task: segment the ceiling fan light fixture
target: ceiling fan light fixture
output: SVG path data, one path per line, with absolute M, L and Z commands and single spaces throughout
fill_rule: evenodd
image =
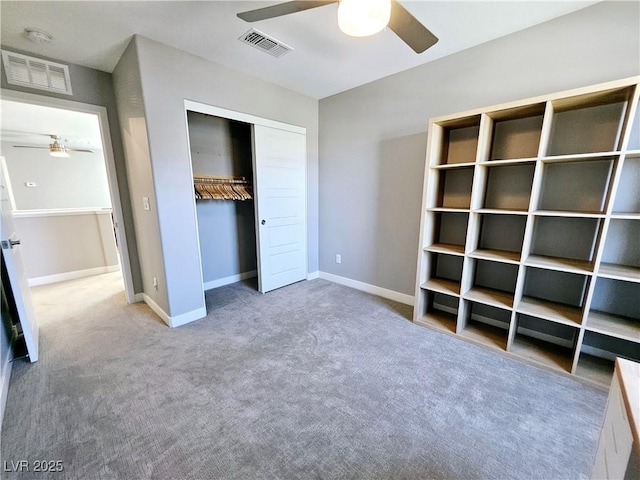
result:
M 338 24 L 341 31 L 348 35 L 356 37 L 363 37 L 372 35 L 381 31 L 388 25 L 391 14 L 391 0 L 340 0 L 338 11 Z
M 54 140 L 54 142 L 50 144 L 50 155 L 54 157 L 64 158 L 69 157 L 69 155 L 66 151 L 66 150 L 65 146 L 61 144 L 56 140 Z

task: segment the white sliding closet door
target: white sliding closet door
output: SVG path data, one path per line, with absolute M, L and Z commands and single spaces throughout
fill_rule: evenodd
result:
M 307 271 L 306 218 L 306 135 L 261 125 L 254 125 L 254 193 L 256 212 L 256 218 L 258 265 L 258 289 L 263 293 L 306 279 Z

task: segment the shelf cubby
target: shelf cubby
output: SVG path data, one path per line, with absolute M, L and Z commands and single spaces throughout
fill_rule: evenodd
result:
M 466 239 L 468 221 L 469 217 L 469 213 L 451 212 L 430 212 L 433 224 L 433 243 L 427 246 L 426 250 L 439 253 L 447 253 L 460 255 L 464 254 L 464 247 Z
M 603 277 L 640 282 L 640 220 L 612 219 L 609 224 L 598 274 Z
M 534 175 L 535 167 L 535 163 L 526 163 L 524 164 L 515 164 L 487 167 L 486 180 L 486 186 L 482 208 L 486 209 L 516 211 L 521 211 L 525 212 L 529 209 L 530 196 Z
M 544 102 L 522 108 L 509 109 L 488 114 L 494 121 L 489 161 L 530 158 L 537 158 L 540 141 L 545 108 Z
M 465 317 L 459 330 L 460 335 L 474 342 L 502 350 L 506 350 L 508 334 L 511 316 L 511 312 L 490 306 L 470 301 L 465 301 L 467 304 L 465 310 Z
M 614 215 L 635 214 L 640 214 L 640 158 L 636 157 L 627 157 L 624 161 L 620 178 L 612 210 Z
M 636 341 L 632 341 L 597 332 L 587 330 L 584 334 L 580 351 L 576 372 L 577 375 L 608 387 L 611 380 L 614 368 L 615 357 L 620 357 L 628 359 L 636 362 L 640 361 L 640 350 Z
M 444 331 L 451 333 L 455 333 L 459 300 L 457 297 L 432 291 L 427 291 L 424 311 L 416 318 L 415 322 L 419 324 L 433 328 L 437 330 Z
M 586 328 L 595 331 L 624 339 L 640 341 L 640 283 L 629 282 L 598 277 L 596 282 L 586 323 Z
M 614 151 L 619 149 L 620 136 L 628 102 L 631 94 L 630 89 L 626 88 L 620 90 L 561 99 L 553 102 L 553 118 L 547 155 L 551 156 Z
M 480 224 L 478 241 L 476 246 L 470 254 L 471 257 L 510 263 L 518 263 L 520 259 L 526 224 L 526 216 L 511 215 L 479 214 L 478 220 Z
M 480 123 L 480 116 L 476 115 L 468 118 L 460 119 L 454 122 L 450 122 L 446 125 L 437 127 L 441 134 L 441 142 L 437 165 L 448 165 L 464 163 L 475 163 L 478 144 L 478 139 Z
M 459 295 L 460 291 L 460 283 L 462 274 L 463 258 L 459 256 L 437 253 L 430 253 L 430 263 L 431 269 L 429 277 L 426 282 L 420 286 L 424 289 L 450 295 Z
M 573 358 L 579 332 L 578 328 L 553 322 L 540 318 L 523 314 L 516 314 L 515 335 L 509 351 L 520 357 L 542 365 L 567 372 L 572 372 Z
M 584 302 L 589 280 L 587 276 L 579 274 L 530 267 L 526 267 L 523 291 L 523 296 L 517 306 L 517 311 L 528 315 L 571 325 L 580 325 L 582 322 Z
M 440 171 L 438 196 L 437 201 L 437 207 L 456 209 L 469 209 L 471 200 L 471 188 L 473 181 L 473 177 L 474 167 L 465 167 L 463 168 L 453 169 Z
M 593 271 L 594 263 L 594 254 L 601 228 L 602 220 L 595 218 L 561 217 L 546 216 L 534 216 L 533 231 L 529 255 L 525 260 L 526 265 L 557 270 L 581 273 L 588 273 Z
M 503 309 L 511 309 L 513 306 L 513 299 L 518 273 L 518 266 L 512 264 L 473 259 L 471 263 L 473 271 L 473 279 L 471 288 L 462 295 L 465 299 Z
M 604 213 L 607 194 L 614 162 L 611 158 L 600 158 L 595 160 L 583 161 L 559 162 L 543 162 L 543 173 L 540 193 L 537 210 L 548 211 L 596 213 Z

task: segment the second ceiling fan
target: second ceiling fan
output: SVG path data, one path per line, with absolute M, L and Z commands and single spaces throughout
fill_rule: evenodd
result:
M 418 54 L 423 52 L 438 42 L 438 38 L 395 0 L 339 0 L 319 1 L 303 0 L 301 1 L 291 1 L 236 14 L 241 19 L 248 22 L 254 22 L 282 16 L 331 4 L 340 3 L 338 10 L 338 23 L 342 31 L 353 36 L 367 36 L 379 32 L 387 26 Z

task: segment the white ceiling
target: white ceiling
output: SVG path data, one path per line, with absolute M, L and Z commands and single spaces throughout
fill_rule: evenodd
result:
M 101 150 L 102 146 L 98 117 L 96 115 L 11 101 L 0 99 L 1 123 L 1 133 L 2 141 L 12 145 L 37 145 L 44 146 L 49 145 L 52 141 L 49 135 L 59 135 L 67 147 L 82 148 Z
M 351 38 L 338 31 L 335 4 L 282 17 L 249 24 L 237 18 L 236 13 L 277 3 L 272 1 L 137 1 L 129 2 L 107 1 L 4 1 L 0 2 L 1 14 L 1 39 L 4 46 L 109 72 L 113 70 L 133 34 L 139 34 L 316 98 L 323 98 L 529 27 L 594 4 L 597 0 L 542 1 L 401 1 L 404 7 L 441 39 L 436 45 L 422 54 L 416 54 L 389 29 L 369 38 Z M 293 47 L 294 51 L 280 58 L 275 58 L 236 40 L 252 26 Z M 38 45 L 25 38 L 24 29 L 28 27 L 40 29 L 52 35 L 54 40 L 49 44 Z

